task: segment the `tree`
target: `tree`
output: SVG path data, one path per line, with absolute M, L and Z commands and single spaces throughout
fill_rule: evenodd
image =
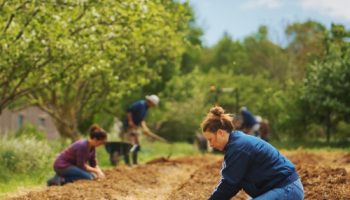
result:
M 0 115 L 4 108 L 8 107 L 12 102 L 22 97 L 32 91 L 44 86 L 43 79 L 50 80 L 51 77 L 48 77 L 44 69 L 47 65 L 53 61 L 50 51 L 41 40 L 36 39 L 37 31 L 32 29 L 29 27 L 35 26 L 36 19 L 41 11 L 39 7 L 32 6 L 30 1 L 19 2 L 7 1 L 3 1 L 0 6 L 0 29 L 1 33 L 0 42 Z
M 290 41 L 289 45 L 287 47 L 288 56 L 292 63 L 289 67 L 289 77 L 293 78 L 293 79 L 298 81 L 303 80 L 304 76 L 305 67 L 309 64 L 325 56 L 325 49 L 326 51 L 325 41 L 327 37 L 327 31 L 325 27 L 321 24 L 317 22 L 313 21 L 307 21 L 302 23 L 295 23 L 291 24 L 286 28 L 285 32 Z
M 344 53 L 339 45 L 332 45 L 326 59 L 322 62 L 316 62 L 308 68 L 305 79 L 304 88 L 304 94 L 302 98 L 307 104 L 313 120 L 318 123 L 324 125 L 328 143 L 330 141 L 330 137 L 340 120 L 349 121 L 348 117 L 350 114 L 350 97 L 349 93 L 350 89 L 350 61 L 349 63 L 350 55 L 350 48 Z
M 195 67 L 198 66 L 200 59 L 202 48 L 202 44 L 200 38 L 201 37 L 203 33 L 201 29 L 197 27 L 190 27 L 190 33 L 186 36 L 188 43 L 187 42 L 187 47 L 185 52 L 182 56 L 181 67 L 181 74 L 185 74 L 189 73 L 194 70 Z
M 110 102 L 118 102 L 127 94 L 134 89 L 146 84 L 151 80 L 161 79 L 165 70 L 173 70 L 179 67 L 181 56 L 184 50 L 183 45 L 188 23 L 190 17 L 186 6 L 169 0 L 161 2 L 128 0 L 118 1 L 111 0 L 105 1 L 74 2 L 57 0 L 53 2 L 30 1 L 23 8 L 30 13 L 38 11 L 21 35 L 24 42 L 29 36 L 37 45 L 29 46 L 27 57 L 42 53 L 43 60 L 50 59 L 50 63 L 43 68 L 43 74 L 40 78 L 46 84 L 44 88 L 35 89 L 26 95 L 28 103 L 39 107 L 51 116 L 61 135 L 76 140 L 79 136 L 78 124 L 94 115 L 92 114 L 99 112 Z M 4 9 L 13 10 L 19 5 L 13 4 L 4 4 Z M 26 23 L 17 20 L 16 24 Z M 39 79 L 32 78 L 33 83 Z
M 266 26 L 260 26 L 258 32 L 254 35 L 247 37 L 244 41 L 244 45 L 246 49 L 248 55 L 249 63 L 243 70 L 245 71 L 245 74 L 261 75 L 268 79 L 273 80 L 277 80 L 281 82 L 284 82 L 287 76 L 288 64 L 288 59 L 286 54 L 281 47 L 275 44 L 268 39 L 268 30 Z
M 158 47 L 153 46 L 151 51 L 146 55 L 148 66 L 152 66 L 156 72 L 152 80 L 136 90 L 132 92 L 138 96 L 144 96 L 151 93 L 158 93 L 163 90 L 167 82 L 171 80 L 175 76 L 180 74 L 185 71 L 183 64 L 183 60 L 187 53 L 189 48 L 197 50 L 200 41 L 197 37 L 201 34 L 201 30 L 194 25 L 193 12 L 188 2 L 183 4 L 177 3 L 177 1 L 171 0 L 161 1 L 163 7 L 167 13 L 171 13 L 171 15 L 167 15 L 162 17 L 166 26 L 161 28 L 165 28 L 167 34 L 160 38 L 163 41 L 158 41 Z M 154 19 L 147 19 L 152 22 Z M 168 32 L 168 30 L 173 30 L 173 32 Z M 153 30 L 158 32 L 161 30 Z
M 225 33 L 218 43 L 211 48 L 204 51 L 202 58 L 202 70 L 206 72 L 214 68 L 224 72 L 230 71 L 240 75 L 244 71 L 244 67 L 247 65 L 248 59 L 246 51 L 243 45 L 238 41 L 234 41 L 228 33 Z
M 192 17 L 190 21 L 189 22 L 189 30 L 186 36 L 186 42 L 187 40 L 186 46 L 186 50 L 182 56 L 180 72 L 182 73 L 180 74 L 185 74 L 189 73 L 195 69 L 195 67 L 199 65 L 200 58 L 202 49 L 202 42 L 201 38 L 203 35 L 203 30 L 199 27 L 196 24 L 195 16 L 194 15 L 193 11 L 190 7 L 189 9 Z

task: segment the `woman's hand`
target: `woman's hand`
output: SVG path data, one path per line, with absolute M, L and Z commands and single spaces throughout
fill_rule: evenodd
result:
M 102 170 L 98 169 L 97 172 L 97 178 L 102 179 L 106 178 L 105 177 L 105 175 Z
M 88 166 L 90 165 L 85 164 L 85 166 L 87 170 L 88 171 L 92 173 L 93 173 L 96 178 L 105 178 L 105 174 L 103 172 L 100 168 L 99 166 L 94 167 Z
M 100 169 L 97 165 L 95 169 L 96 169 L 97 178 L 104 179 L 105 177 L 105 175 L 101 169 L 101 167 Z

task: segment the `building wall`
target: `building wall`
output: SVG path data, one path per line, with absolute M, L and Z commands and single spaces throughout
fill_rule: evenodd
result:
M 24 109 L 16 111 L 5 109 L 0 116 L 0 134 L 10 134 L 15 132 L 26 124 L 30 123 L 46 133 L 48 139 L 54 139 L 60 136 L 55 126 L 51 117 L 47 114 L 36 107 L 29 107 Z

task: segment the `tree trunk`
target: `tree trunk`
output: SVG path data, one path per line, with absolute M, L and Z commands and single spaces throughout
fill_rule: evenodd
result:
M 78 126 L 75 124 L 71 123 L 70 122 L 68 126 L 65 124 L 56 120 L 54 120 L 55 125 L 59 132 L 62 137 L 65 137 L 71 139 L 73 142 L 79 139 L 80 139 L 80 135 L 78 129 L 76 127 Z
M 331 118 L 331 114 L 330 112 L 327 116 L 326 127 L 327 142 L 328 144 L 330 141 L 331 132 L 332 126 Z
M 55 102 L 50 105 L 52 106 L 42 105 L 36 105 L 42 110 L 51 116 L 53 120 L 53 122 L 59 133 L 62 137 L 70 138 L 73 142 L 81 138 L 80 137 L 78 126 L 78 121 L 77 114 L 79 111 L 78 112 L 74 105 L 67 105 L 67 104 L 63 106 L 61 105 L 56 105 Z
M 68 138 L 70 138 L 73 142 L 81 138 L 80 137 L 80 136 L 78 128 L 78 120 L 76 116 L 76 110 L 71 107 L 67 106 L 63 108 L 57 108 L 53 110 L 56 114 L 56 118 L 54 118 L 54 121 L 55 125 L 59 132 L 61 136 Z

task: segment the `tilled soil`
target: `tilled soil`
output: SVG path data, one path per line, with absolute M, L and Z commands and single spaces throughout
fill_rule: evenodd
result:
M 300 151 L 298 152 L 291 152 L 285 153 L 293 162 L 296 166 L 304 187 L 305 193 L 305 199 L 330 200 L 330 199 L 339 200 L 341 199 L 346 200 L 350 200 L 350 163 L 344 162 L 344 158 L 348 156 L 341 153 L 333 153 L 327 152 L 316 154 L 308 153 Z
M 111 170 L 106 171 L 106 179 L 93 181 L 79 181 L 75 183 L 62 186 L 49 187 L 39 191 L 30 191 L 28 193 L 6 198 L 13 200 L 52 199 L 56 200 L 81 199 L 94 199 L 146 200 L 150 199 L 167 200 L 207 199 L 219 180 L 222 156 L 215 156 L 207 154 L 203 156 L 196 156 L 171 159 L 160 158 L 143 165 L 132 167 L 121 166 Z M 330 152 L 323 152 L 311 153 L 300 150 L 300 151 L 282 151 L 296 166 L 303 183 L 305 191 L 305 199 L 321 199 L 350 200 L 350 164 L 348 161 L 349 154 Z M 242 191 L 232 199 L 240 200 L 249 198 L 245 193 Z

